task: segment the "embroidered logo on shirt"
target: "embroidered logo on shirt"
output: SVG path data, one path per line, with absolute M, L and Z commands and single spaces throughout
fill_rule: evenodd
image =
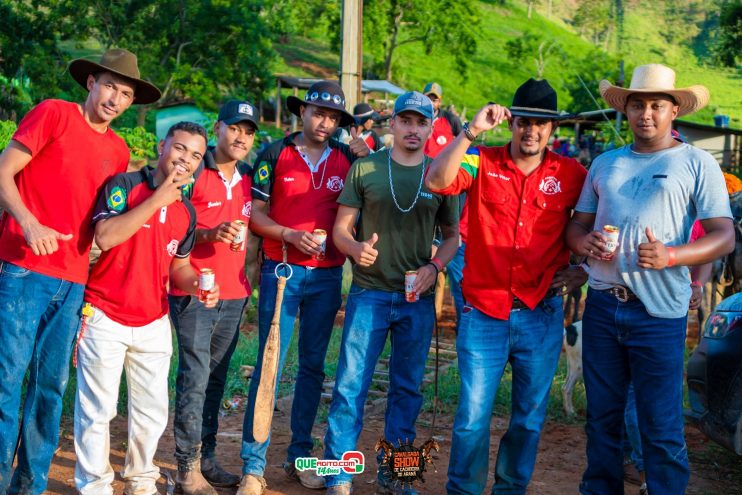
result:
M 433 199 L 433 197 L 432 193 L 420 191 L 420 196 L 425 198 L 428 199 Z
M 211 208 L 221 206 L 223 202 L 219 201 L 215 201 L 217 202 L 208 202 L 207 207 L 207 208 Z
M 561 186 L 560 181 L 556 178 L 552 176 L 549 176 L 542 179 L 541 184 L 540 182 L 539 190 L 545 194 L 549 195 L 553 195 L 561 192 Z
M 168 253 L 171 257 L 176 255 L 177 250 L 179 243 L 177 240 L 173 239 L 168 243 L 167 247 L 167 251 Z
M 120 212 L 124 209 L 126 202 L 126 191 L 122 188 L 116 185 L 112 190 L 107 200 L 107 204 L 109 208 L 115 211 Z
M 504 175 L 489 171 L 487 173 L 488 177 L 489 176 L 501 179 L 502 180 L 509 181 L 510 179 L 511 178 Z
M 339 192 L 343 189 L 344 185 L 343 179 L 338 176 L 332 176 L 327 180 L 326 186 L 330 191 L 335 192 Z
M 143 223 L 143 228 L 147 228 L 148 229 L 152 227 L 149 224 L 145 223 L 144 225 Z
M 285 177 L 283 178 L 284 182 L 293 182 L 295 180 L 294 177 Z
M 252 202 L 248 201 L 244 203 L 242 211 L 242 215 L 249 218 L 251 215 L 251 203 Z
M 446 137 L 441 135 L 442 136 L 438 136 L 436 139 L 437 144 L 441 145 L 445 145 L 447 143 L 447 139 Z

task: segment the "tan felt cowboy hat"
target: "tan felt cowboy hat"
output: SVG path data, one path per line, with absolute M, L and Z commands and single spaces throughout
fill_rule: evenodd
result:
M 701 85 L 696 85 L 685 88 L 675 88 L 675 72 L 670 68 L 660 64 L 647 64 L 635 68 L 632 77 L 630 88 L 624 88 L 613 85 L 607 80 L 602 80 L 599 85 L 601 95 L 608 105 L 620 112 L 625 112 L 626 104 L 629 96 L 633 93 L 661 93 L 669 95 L 674 99 L 679 108 L 677 117 L 696 112 L 705 106 L 708 102 L 710 97 L 708 89 Z
M 136 85 L 134 104 L 147 104 L 156 102 L 161 96 L 160 90 L 152 84 L 140 78 L 136 55 L 124 49 L 110 49 L 103 54 L 99 63 L 84 59 L 77 59 L 72 61 L 69 66 L 69 71 L 74 80 L 87 90 L 87 81 L 88 75 L 104 71 L 110 72 L 133 81 Z

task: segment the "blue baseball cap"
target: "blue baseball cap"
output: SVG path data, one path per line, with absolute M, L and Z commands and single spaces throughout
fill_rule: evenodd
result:
M 403 112 L 412 111 L 417 113 L 429 119 L 432 119 L 434 115 L 433 105 L 429 97 L 417 91 L 410 91 L 399 96 L 395 102 L 393 114 L 397 115 Z

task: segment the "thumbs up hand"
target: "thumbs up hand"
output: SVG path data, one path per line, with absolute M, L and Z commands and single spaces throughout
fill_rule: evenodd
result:
M 650 227 L 646 227 L 645 232 L 647 242 L 639 244 L 638 249 L 638 265 L 643 268 L 647 268 L 659 270 L 668 266 L 670 256 L 667 248 L 662 242 L 658 241 Z
M 378 252 L 374 247 L 374 246 L 378 240 L 378 235 L 375 232 L 368 240 L 361 242 L 356 242 L 355 248 L 351 254 L 353 258 L 359 266 L 366 267 L 370 267 L 375 262 Z
M 351 126 L 350 129 L 351 140 L 349 144 L 351 151 L 355 156 L 360 157 L 364 157 L 369 155 L 371 151 L 365 140 L 360 137 L 358 132 L 355 126 Z

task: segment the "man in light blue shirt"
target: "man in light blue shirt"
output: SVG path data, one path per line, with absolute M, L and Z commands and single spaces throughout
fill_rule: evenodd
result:
M 587 399 L 587 466 L 580 488 L 582 495 L 623 494 L 622 443 L 624 409 L 629 381 L 635 386 L 639 427 L 641 431 L 648 490 L 653 495 L 684 493 L 689 477 L 682 411 L 682 382 L 688 305 L 691 293 L 689 269 L 723 256 L 734 248 L 734 233 L 724 179 L 717 161 L 704 151 L 672 139 L 672 120 L 703 108 L 709 99 L 705 86 L 675 89 L 675 71 L 656 63 L 635 68 L 630 88 L 615 87 L 606 81 L 600 82 L 601 95 L 610 106 L 626 114 L 635 142 L 602 155 L 593 162 L 567 233 L 567 241 L 574 253 L 590 258 L 589 289 L 583 321 L 583 362 Z M 612 254 L 605 245 L 604 225 L 619 227 L 618 246 Z M 693 243 L 688 243 L 694 220 L 699 219 L 707 235 Z

